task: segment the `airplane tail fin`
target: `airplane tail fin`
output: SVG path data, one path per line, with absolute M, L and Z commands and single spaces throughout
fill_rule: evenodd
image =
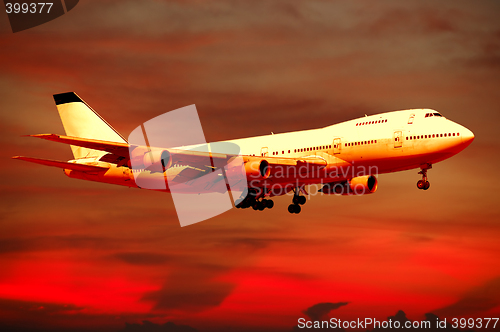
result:
M 89 139 L 93 139 L 121 143 L 127 143 L 124 137 L 120 134 L 74 92 L 69 92 L 53 95 L 54 99 L 67 136 Z M 100 157 L 108 152 L 70 145 L 75 159 L 96 157 Z

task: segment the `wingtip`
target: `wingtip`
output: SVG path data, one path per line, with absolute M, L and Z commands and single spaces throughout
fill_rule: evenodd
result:
M 53 97 L 56 104 L 56 105 L 60 105 L 68 103 L 77 102 L 83 102 L 79 96 L 74 92 L 65 92 L 67 93 L 54 94 Z
M 20 136 L 23 137 L 29 137 L 42 138 L 55 137 L 59 137 L 60 135 L 53 134 L 49 134 L 45 133 L 47 134 L 38 134 L 24 135 Z

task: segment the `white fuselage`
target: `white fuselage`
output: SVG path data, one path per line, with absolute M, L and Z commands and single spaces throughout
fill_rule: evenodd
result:
M 440 113 L 429 109 L 413 109 L 372 115 L 317 129 L 262 136 L 226 141 L 236 144 L 241 148 L 241 155 L 297 158 L 302 157 L 318 157 L 326 160 L 329 165 L 341 166 L 352 165 L 377 167 L 378 173 L 385 173 L 415 168 L 428 164 L 432 164 L 446 159 L 460 152 L 472 142 L 474 135 L 470 130 L 439 115 L 434 115 Z

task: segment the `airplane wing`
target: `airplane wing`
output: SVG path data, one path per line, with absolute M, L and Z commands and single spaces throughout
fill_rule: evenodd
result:
M 140 160 L 150 160 L 154 161 L 147 167 L 143 167 L 152 172 L 163 172 L 159 156 L 161 155 L 153 153 L 149 159 L 148 154 L 153 151 L 159 152 L 168 151 L 169 161 L 169 165 L 180 165 L 189 166 L 189 169 L 185 169 L 181 174 L 178 174 L 177 181 L 187 181 L 198 178 L 203 175 L 225 166 L 234 158 L 239 156 L 227 154 L 203 151 L 150 147 L 139 146 L 126 143 L 74 137 L 54 134 L 27 135 L 27 136 L 98 150 L 109 152 L 111 157 L 102 161 L 109 161 L 118 158 L 118 166 L 130 166 L 129 162 L 132 154 L 132 158 L 137 158 Z M 273 166 L 280 166 L 295 167 L 303 170 L 303 166 L 320 168 L 327 166 L 327 162 L 323 158 L 317 157 L 283 158 L 283 157 L 240 156 L 245 163 L 255 163 L 259 164 L 264 160 L 271 168 L 270 176 L 272 176 L 272 170 Z M 24 157 L 16 157 L 14 158 L 50 166 L 85 171 L 96 171 L 102 168 L 97 166 L 78 164 Z
M 26 135 L 29 137 L 34 137 L 52 141 L 57 142 L 78 146 L 96 150 L 105 151 L 119 156 L 128 158 L 129 154 L 129 144 L 125 143 L 114 142 L 91 139 L 81 138 L 61 135 L 51 134 L 38 134 L 36 135 Z
M 144 154 L 153 149 L 160 149 L 151 147 L 152 148 L 138 146 L 125 143 L 107 141 L 75 137 L 53 134 L 37 134 L 35 135 L 26 135 L 29 137 L 34 137 L 56 142 L 108 152 L 119 157 L 129 158 L 129 151 L 136 149 L 141 150 Z M 175 163 L 182 164 L 199 164 L 207 161 L 207 157 L 211 157 L 213 159 L 212 166 L 216 167 L 221 165 L 221 161 L 225 163 L 233 156 L 229 156 L 226 154 L 203 152 L 204 151 L 183 150 L 175 149 L 165 149 L 170 151 L 173 156 L 175 156 Z M 213 161 L 217 161 L 214 166 Z
M 108 167 L 97 166 L 85 164 L 81 164 L 68 162 L 51 160 L 20 156 L 14 156 L 13 159 L 17 159 L 35 163 L 43 165 L 78 171 L 89 172 L 98 172 L 108 170 Z

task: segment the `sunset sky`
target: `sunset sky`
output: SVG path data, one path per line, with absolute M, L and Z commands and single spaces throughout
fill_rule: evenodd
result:
M 13 34 L 6 15 L 0 15 L 0 127 L 1 131 L 0 234 L 0 326 L 68 331 L 117 331 L 129 324 L 147 320 L 155 324 L 173 323 L 191 326 L 199 331 L 291 331 L 308 308 L 319 303 L 344 303 L 328 315 L 345 320 L 368 317 L 385 318 L 402 309 L 411 320 L 422 320 L 429 311 L 441 317 L 500 317 L 500 130 L 500 1 L 291 1 L 105 0 L 80 2 L 72 11 L 46 24 Z M 290 196 L 276 198 L 273 210 L 234 209 L 210 220 L 180 228 L 170 194 L 69 179 L 61 170 L 9 159 L 17 154 L 65 161 L 72 158 L 69 146 L 20 136 L 43 133 L 65 134 L 51 95 L 73 90 L 126 137 L 140 124 L 165 112 L 196 103 L 207 142 L 321 127 L 362 116 L 410 108 L 432 108 L 474 132 L 476 139 L 465 151 L 436 165 L 428 172 L 431 188 L 427 191 L 417 190 L 418 170 L 380 175 L 377 193 L 361 197 L 312 196 L 298 216 L 287 213 Z

